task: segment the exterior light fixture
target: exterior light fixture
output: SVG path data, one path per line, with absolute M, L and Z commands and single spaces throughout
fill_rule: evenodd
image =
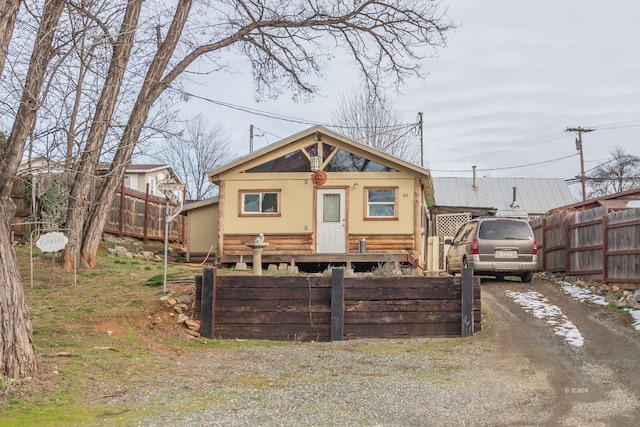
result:
M 311 167 L 311 171 L 316 172 L 320 170 L 320 158 L 317 156 L 312 156 L 310 159 Z

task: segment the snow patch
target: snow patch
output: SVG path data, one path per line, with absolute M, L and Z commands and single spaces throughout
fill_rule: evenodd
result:
M 603 296 L 594 294 L 588 289 L 577 286 L 567 282 L 559 282 L 560 285 L 563 291 L 571 296 L 579 302 L 589 302 L 604 306 L 608 306 L 609 304 Z M 631 310 L 627 310 L 634 319 L 633 327 L 637 330 L 640 330 L 640 310 Z
M 589 302 L 603 306 L 607 306 L 609 302 L 606 302 L 604 297 L 599 295 L 593 294 L 589 289 L 583 288 L 567 282 L 560 282 L 560 286 L 565 294 L 568 294 L 578 301 L 581 302 Z
M 633 327 L 637 330 L 640 330 L 640 310 L 630 310 L 629 312 L 630 314 L 634 319 Z
M 548 299 L 541 293 L 534 291 L 524 292 L 506 291 L 506 295 L 513 299 L 515 303 L 521 305 L 525 311 L 532 313 L 533 316 L 540 319 L 545 319 L 547 324 L 553 327 L 555 335 L 563 336 L 567 343 L 574 346 L 581 347 L 584 343 L 584 339 L 577 328 L 562 312 L 560 308 L 555 305 L 550 304 Z

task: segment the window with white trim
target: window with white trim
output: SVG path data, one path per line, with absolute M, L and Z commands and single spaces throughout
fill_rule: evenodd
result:
M 366 218 L 373 218 L 377 219 L 388 218 L 397 218 L 397 188 L 393 187 L 371 187 L 366 189 Z
M 241 215 L 280 215 L 280 191 L 272 190 L 267 191 L 241 191 Z
M 148 178 L 149 188 L 149 194 L 151 195 L 155 195 L 156 193 L 156 179 L 152 177 L 150 177 Z

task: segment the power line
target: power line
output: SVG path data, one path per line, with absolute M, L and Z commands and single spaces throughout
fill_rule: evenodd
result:
M 544 161 L 522 165 L 506 167 L 499 168 L 477 169 L 478 172 L 485 172 L 505 170 L 534 166 L 543 164 L 547 164 L 562 160 L 576 156 L 578 154 L 571 154 L 571 155 Z M 457 170 L 441 170 L 431 169 L 431 172 L 453 172 L 457 173 L 462 172 L 469 172 L 469 169 Z
M 594 130 L 611 130 L 623 128 L 636 127 L 640 127 L 640 120 L 631 120 L 629 121 L 621 122 L 604 124 L 592 126 L 589 127 Z
M 350 129 L 357 130 L 368 129 L 368 126 L 348 126 L 344 125 L 323 123 L 315 121 L 274 113 L 217 100 L 194 94 L 181 89 L 175 88 L 170 86 L 168 89 L 181 94 L 208 102 L 217 105 L 255 115 L 282 121 L 309 125 L 313 126 L 318 125 L 329 128 L 344 129 Z M 406 124 L 398 124 L 387 126 L 380 126 L 381 129 L 385 129 L 385 132 L 391 132 L 408 128 L 414 128 L 418 123 L 408 123 Z

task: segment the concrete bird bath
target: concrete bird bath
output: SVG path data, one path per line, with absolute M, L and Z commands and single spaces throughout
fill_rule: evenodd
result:
M 270 244 L 264 242 L 264 236 L 261 232 L 254 242 L 244 243 L 247 247 L 251 248 L 252 252 L 253 262 L 253 269 L 254 275 L 262 275 L 262 255 L 263 249 Z

